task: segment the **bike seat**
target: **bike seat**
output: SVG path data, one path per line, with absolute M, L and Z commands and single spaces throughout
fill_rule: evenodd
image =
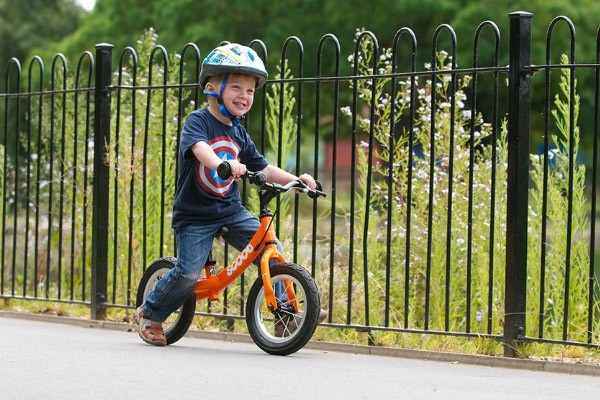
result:
M 228 228 L 224 226 L 217 231 L 216 238 L 222 237 L 228 233 Z

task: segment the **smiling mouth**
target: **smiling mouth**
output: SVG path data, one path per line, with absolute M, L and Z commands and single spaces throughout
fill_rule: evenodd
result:
M 244 108 L 246 107 L 245 103 L 239 102 L 234 102 L 233 104 L 237 106 L 237 107 Z

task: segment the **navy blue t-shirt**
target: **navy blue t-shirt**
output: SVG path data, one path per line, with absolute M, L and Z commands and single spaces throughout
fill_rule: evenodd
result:
M 229 126 L 219 121 L 205 108 L 191 113 L 187 118 L 182 131 L 178 158 L 179 168 L 178 184 L 173 209 L 172 227 L 176 228 L 192 224 L 213 221 L 233 215 L 242 207 L 239 193 L 238 182 L 231 178 L 225 181 L 219 178 L 216 171 L 210 169 L 196 159 L 191 149 L 194 144 L 201 141 L 208 143 L 219 157 L 225 160 L 236 159 L 247 166 L 247 170 L 260 171 L 267 167 L 268 163 L 258 151 L 243 125 Z

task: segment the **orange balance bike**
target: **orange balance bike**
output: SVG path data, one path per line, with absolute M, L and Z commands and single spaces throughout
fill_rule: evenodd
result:
M 245 318 L 250 336 L 259 348 L 272 355 L 289 355 L 301 349 L 311 338 L 317 326 L 320 309 L 320 300 L 318 290 L 314 279 L 306 269 L 296 264 L 287 262 L 276 246 L 276 237 L 273 225 L 274 214 L 269 210 L 268 203 L 277 196 L 293 191 L 305 193 L 311 198 L 326 197 L 318 183 L 318 190 L 312 190 L 301 181 L 290 182 L 286 185 L 267 183 L 265 174 L 260 172 L 248 172 L 243 178 L 260 188 L 259 194 L 260 208 L 260 226 L 246 247 L 230 265 L 216 273 L 216 263 L 210 255 L 204 267 L 206 277 L 199 279 L 192 294 L 177 312 L 173 313 L 163 324 L 167 343 L 172 344 L 184 336 L 191 324 L 195 313 L 196 302 L 201 299 L 218 300 L 221 292 L 251 266 L 256 257 L 264 250 L 260 259 L 260 275 L 253 284 L 247 296 Z M 145 270 L 138 287 L 136 302 L 136 307 L 141 306 L 159 280 L 176 265 L 177 260 L 172 257 L 164 257 L 155 261 Z M 229 164 L 224 161 L 218 169 L 219 178 L 226 180 L 231 174 Z

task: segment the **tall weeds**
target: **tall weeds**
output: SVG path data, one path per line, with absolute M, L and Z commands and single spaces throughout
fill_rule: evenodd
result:
M 353 240 L 368 244 L 358 249 L 368 249 L 368 266 L 357 259 L 355 270 L 368 269 L 368 282 L 357 272 L 351 285 L 363 295 L 369 289 L 365 301 L 370 303 L 370 324 L 413 329 L 501 334 L 503 329 L 506 210 L 506 167 L 507 163 L 506 124 L 496 127 L 466 107 L 471 76 L 452 73 L 453 63 L 447 52 L 438 52 L 435 66 L 425 65 L 432 75 L 396 81 L 395 98 L 391 98 L 391 50 L 384 49 L 378 61 L 378 79 L 357 79 L 354 89 L 364 105 L 342 108 L 344 113 L 355 118 L 364 133 L 372 132 L 372 147 L 365 142 L 358 146 L 357 187 L 355 197 L 359 210 L 354 216 L 359 227 L 369 220 L 370 230 L 357 229 Z M 570 109 L 576 110 L 572 123 L 577 124 L 580 97 L 574 96 L 576 104 L 570 105 L 571 90 L 569 70 L 564 69 L 552 112 L 555 124 L 549 131 L 553 148 L 548 154 L 552 165 L 546 170 L 548 186 L 544 186 L 544 156 L 532 156 L 527 308 L 528 335 L 535 336 L 543 329 L 544 337 L 560 339 L 567 331 L 567 338 L 584 342 L 587 328 L 590 271 L 588 225 L 589 204 L 585 194 L 585 166 L 578 162 L 579 127 L 570 127 Z M 373 42 L 361 40 L 359 60 L 349 59 L 363 75 L 372 75 Z M 373 162 L 372 179 L 366 180 L 370 150 Z M 408 119 L 413 97 L 415 118 L 412 125 Z M 491 174 L 495 168 L 497 184 L 492 187 Z M 357 304 L 353 314 L 360 315 L 363 304 Z M 542 211 L 544 193 L 547 197 L 547 210 Z M 359 110 L 374 109 L 368 117 Z M 336 305 L 341 314 L 345 305 L 341 302 Z M 386 248 L 386 239 L 390 235 L 391 248 Z M 566 226 L 569 222 L 572 229 L 568 238 Z M 542 261 L 540 242 L 546 255 Z M 390 268 L 385 268 L 387 258 L 391 259 Z M 571 257 L 564 258 L 568 247 Z M 592 312 L 599 312 L 596 302 Z M 569 321 L 563 320 L 567 309 Z M 571 192 L 572 200 L 564 194 Z M 545 217 L 546 228 L 541 229 Z

